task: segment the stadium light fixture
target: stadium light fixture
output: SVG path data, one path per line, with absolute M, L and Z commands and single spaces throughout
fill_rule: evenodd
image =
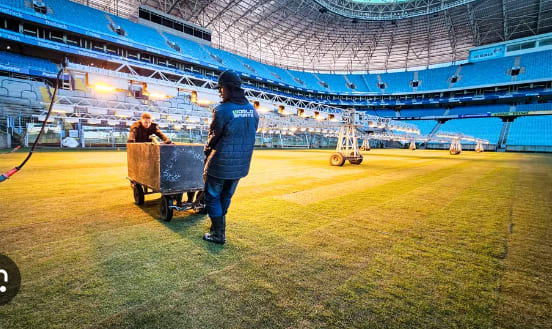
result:
M 258 112 L 262 113 L 266 113 L 270 111 L 270 109 L 266 107 L 262 106 L 258 106 L 257 111 Z
M 95 89 L 101 92 L 111 92 L 115 91 L 115 87 L 105 84 L 97 83 L 99 84 L 95 84 L 94 87 Z
M 148 96 L 149 98 L 154 99 L 164 99 L 168 98 L 168 95 L 159 93 L 149 93 Z

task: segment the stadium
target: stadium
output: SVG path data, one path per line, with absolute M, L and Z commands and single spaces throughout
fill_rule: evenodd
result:
M 552 321 L 552 0 L 188 0 L 0 0 L 0 174 L 0 328 L 551 328 Z M 250 130 L 252 157 L 221 217 L 212 215 L 208 166 L 224 153 L 213 140 L 225 102 L 223 72 L 237 76 L 246 101 L 258 123 Z M 134 127 L 147 118 L 161 133 L 137 143 Z M 226 240 L 213 244 L 203 234 L 219 235 L 215 218 L 224 218 Z M 227 125 L 222 138 L 239 128 Z

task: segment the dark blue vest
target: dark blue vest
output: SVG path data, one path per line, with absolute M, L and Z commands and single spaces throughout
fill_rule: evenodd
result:
M 220 179 L 239 179 L 247 175 L 249 171 L 252 154 L 255 142 L 255 136 L 259 121 L 259 116 L 253 106 L 249 103 L 243 105 L 227 102 L 219 105 L 215 108 L 209 132 L 209 140 L 206 147 L 210 151 L 205 168 L 206 174 Z

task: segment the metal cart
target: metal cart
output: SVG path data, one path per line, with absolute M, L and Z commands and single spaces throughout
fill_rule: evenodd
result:
M 160 212 L 161 219 L 168 221 L 172 220 L 174 210 L 181 211 L 192 209 L 199 212 L 205 212 L 205 207 L 203 195 L 204 186 L 203 175 L 204 161 L 203 144 L 178 144 L 160 145 L 149 143 L 128 143 L 127 148 L 128 178 L 134 193 L 134 200 L 136 205 L 142 205 L 144 201 L 144 196 L 148 194 L 161 193 Z M 183 195 L 188 192 L 198 192 L 194 202 L 182 202 Z

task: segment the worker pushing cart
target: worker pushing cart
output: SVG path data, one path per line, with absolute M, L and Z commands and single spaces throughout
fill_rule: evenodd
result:
M 160 131 L 159 127 L 156 123 L 152 122 L 152 118 L 151 114 L 146 112 L 142 114 L 140 120 L 132 124 L 130 128 L 130 131 L 127 143 L 135 143 L 152 142 L 151 135 L 156 135 L 163 140 L 164 144 L 170 144 L 173 142 L 167 136 Z

